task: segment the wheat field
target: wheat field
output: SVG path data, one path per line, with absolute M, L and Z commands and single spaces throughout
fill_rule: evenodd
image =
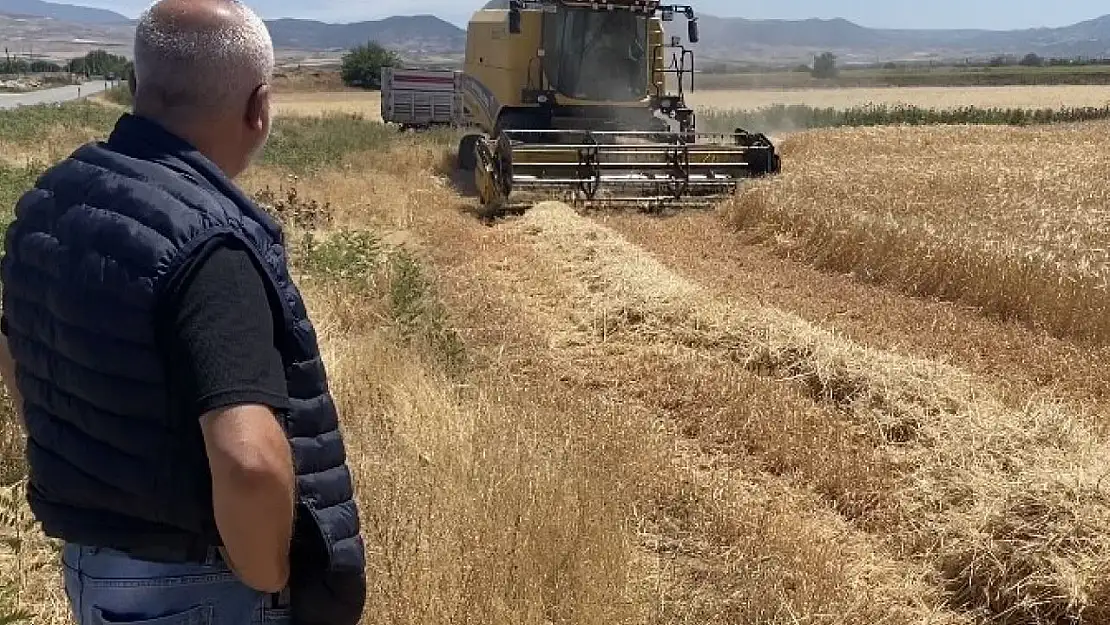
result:
M 786 254 L 797 254 L 823 267 L 851 272 L 863 279 L 895 284 L 914 294 L 944 297 L 1008 319 L 1017 319 L 1058 334 L 1110 343 L 1110 247 L 1110 152 L 1104 140 L 1110 124 L 1095 122 L 1064 127 L 1012 128 L 1003 127 L 887 128 L 817 131 L 785 141 L 783 152 L 798 165 L 776 182 L 752 185 L 724 210 L 732 222 L 776 243 Z
M 284 95 L 270 147 L 241 183 L 281 220 L 332 378 L 362 507 L 369 562 L 368 625 L 617 625 L 741 624 L 750 625 L 1099 625 L 1110 621 L 1110 497 L 1107 492 L 1110 361 L 1104 326 L 1108 178 L 1104 123 L 1008 128 L 952 127 L 847 129 L 795 132 L 782 138 L 785 172 L 752 185 L 714 209 L 661 217 L 622 213 L 584 215 L 559 202 L 540 202 L 522 216 L 487 225 L 473 216 L 475 200 L 453 183 L 454 133 L 398 134 L 367 119 L 370 97 L 346 94 Z M 0 429 L 1 612 L 25 611 L 28 623 L 70 623 L 60 586 L 56 546 L 40 537 L 21 503 L 21 438 L 9 406 Z M 0 199 L 8 209 L 51 155 L 41 151 L 46 136 L 61 149 L 105 132 L 119 110 L 93 105 L 69 105 L 23 118 L 0 116 L 7 159 L 0 162 Z

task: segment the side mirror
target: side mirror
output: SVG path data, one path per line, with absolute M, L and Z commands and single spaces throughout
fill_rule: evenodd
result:
M 514 6 L 509 10 L 508 17 L 508 28 L 510 34 L 521 34 L 521 14 L 519 8 Z
M 692 43 L 697 43 L 699 40 L 699 30 L 697 18 L 694 18 L 688 22 L 688 40 Z

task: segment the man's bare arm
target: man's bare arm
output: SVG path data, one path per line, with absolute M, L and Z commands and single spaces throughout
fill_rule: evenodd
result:
M 290 447 L 273 411 L 263 405 L 244 405 L 208 412 L 200 419 L 212 473 L 215 519 L 231 565 L 244 583 L 260 591 L 277 592 L 284 588 L 289 576 L 289 555 L 294 516 L 295 479 Z

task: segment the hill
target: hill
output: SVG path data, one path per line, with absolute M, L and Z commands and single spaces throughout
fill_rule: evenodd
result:
M 67 22 L 82 24 L 108 24 L 128 22 L 128 18 L 118 13 L 108 10 L 65 4 L 45 2 L 41 0 L 5 0 L 0 7 L 0 13 L 9 15 L 20 16 L 40 17 Z
M 1110 57 L 1110 15 L 1059 28 L 1036 28 L 1005 31 L 966 29 L 946 30 L 884 29 L 868 28 L 843 19 L 775 20 L 752 20 L 741 18 L 724 18 L 705 15 L 700 20 L 702 37 L 697 49 L 706 56 L 731 60 L 806 59 L 816 52 L 832 51 L 846 60 L 854 60 L 986 57 L 1001 54 L 1023 55 L 1032 52 L 1042 56 L 1073 57 Z M 683 35 L 684 23 L 680 20 L 668 25 L 673 34 Z
M 275 47 L 304 50 L 346 49 L 372 40 L 407 53 L 432 53 L 436 54 L 461 52 L 465 45 L 465 32 L 452 24 L 432 15 L 418 15 L 392 17 L 376 21 L 368 21 L 344 24 L 334 24 L 302 19 L 280 19 L 267 21 Z
M 290 51 L 316 52 L 339 51 L 373 40 L 401 52 L 406 57 L 448 56 L 461 53 L 465 44 L 465 31 L 433 15 L 392 16 L 382 20 L 337 24 L 311 20 L 286 18 L 267 21 L 276 49 L 286 57 Z M 92 47 L 111 47 L 114 53 L 130 55 L 130 43 L 134 33 L 134 21 L 122 15 L 109 11 L 65 4 L 44 2 L 40 0 L 3 0 L 0 10 L 0 41 L 15 41 L 20 51 L 32 50 L 50 57 L 62 57 L 82 54 Z

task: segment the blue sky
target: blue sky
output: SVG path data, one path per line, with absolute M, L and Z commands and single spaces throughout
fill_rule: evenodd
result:
M 757 2 L 749 0 L 692 0 L 691 4 L 701 12 L 727 16 L 794 19 L 843 17 L 866 26 L 906 28 L 974 28 L 1005 29 L 1044 26 L 1061 26 L 1110 13 L 1110 4 L 1103 0 L 1065 0 L 1053 2 L 1042 0 L 930 0 L 925 11 L 905 0 L 781 0 L 774 2 Z M 472 10 L 484 3 L 464 0 L 313 0 L 247 0 L 264 18 L 299 17 L 344 22 L 379 18 L 399 14 L 433 13 L 455 23 L 464 24 Z M 148 4 L 148 0 L 67 0 L 72 3 L 111 9 L 133 17 Z

